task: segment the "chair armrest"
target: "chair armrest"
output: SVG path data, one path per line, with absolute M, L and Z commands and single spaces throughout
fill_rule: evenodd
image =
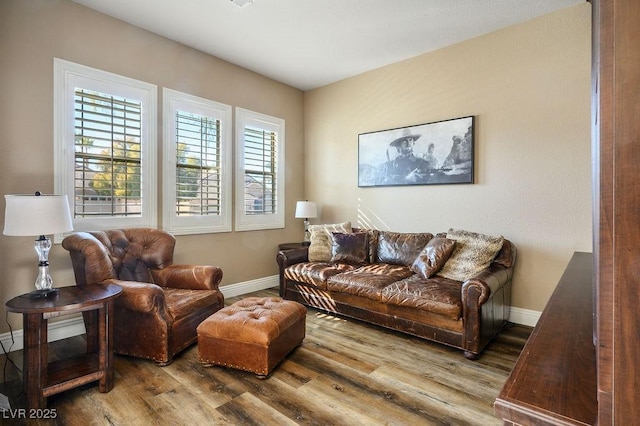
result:
M 151 272 L 155 283 L 163 287 L 200 290 L 218 290 L 218 286 L 221 281 L 223 276 L 223 272 L 221 268 L 214 266 L 175 265 L 174 265 L 170 265 L 162 269 L 152 269 Z
M 491 264 L 488 268 L 484 270 L 477 275 L 469 279 L 462 284 L 462 303 L 464 308 L 475 306 L 477 307 L 485 303 L 493 294 L 507 283 L 511 278 L 513 272 L 513 268 L 507 268 L 498 264 Z
M 133 281 L 127 281 L 111 279 L 103 282 L 103 284 L 112 283 L 120 286 L 123 290 L 120 296 L 117 300 L 118 304 L 132 311 L 147 313 L 157 309 L 164 310 L 164 293 L 158 285 L 150 283 L 144 283 Z

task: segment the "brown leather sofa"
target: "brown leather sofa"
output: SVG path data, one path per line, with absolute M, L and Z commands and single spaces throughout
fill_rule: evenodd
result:
M 277 255 L 280 277 L 280 295 L 287 299 L 296 301 L 315 308 L 353 318 L 461 349 L 467 359 L 476 359 L 485 347 L 507 323 L 510 311 L 511 284 L 516 255 L 515 245 L 505 239 L 490 266 L 463 282 L 435 275 L 427 279 L 411 270 L 411 260 L 416 257 L 416 248 L 432 238 L 431 234 L 403 234 L 372 230 L 368 230 L 370 235 L 365 263 L 321 262 L 309 262 L 309 247 L 278 251 Z M 394 237 L 398 244 L 382 244 L 384 234 Z M 416 246 L 415 237 L 421 240 Z M 441 238 L 447 234 L 437 234 Z
M 123 287 L 123 293 L 114 301 L 114 353 L 150 359 L 163 366 L 172 362 L 174 355 L 197 341 L 196 328 L 205 319 L 223 307 L 224 298 L 218 287 L 223 275 L 222 269 L 215 266 L 173 265 L 175 239 L 170 233 L 154 229 L 139 228 L 91 232 L 77 232 L 66 237 L 61 244 L 70 252 L 77 285 L 94 284 L 116 284 Z M 97 320 L 94 314 L 84 313 L 85 323 Z M 97 336 L 86 336 L 90 346 Z M 97 327 L 85 327 L 90 331 Z

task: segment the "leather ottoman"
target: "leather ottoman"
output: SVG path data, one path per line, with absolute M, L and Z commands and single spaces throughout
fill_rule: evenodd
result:
M 198 352 L 200 361 L 204 366 L 218 365 L 251 372 L 264 377 L 268 376 L 276 365 L 292 350 L 303 342 L 305 335 L 306 309 L 303 305 L 277 297 L 248 297 L 216 312 L 203 321 L 197 328 L 198 342 Z

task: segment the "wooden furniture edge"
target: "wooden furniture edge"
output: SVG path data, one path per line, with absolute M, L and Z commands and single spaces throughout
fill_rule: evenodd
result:
M 593 257 L 591 253 L 575 252 L 544 310 L 494 405 L 495 413 L 507 423 L 520 424 L 585 425 L 595 424 L 597 420 L 596 354 L 593 339 Z

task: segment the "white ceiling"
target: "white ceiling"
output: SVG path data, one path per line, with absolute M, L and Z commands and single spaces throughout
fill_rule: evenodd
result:
M 78 3 L 302 90 L 308 90 L 450 45 L 580 3 L 586 0 L 257 0 L 242 8 L 227 0 L 72 0 Z

